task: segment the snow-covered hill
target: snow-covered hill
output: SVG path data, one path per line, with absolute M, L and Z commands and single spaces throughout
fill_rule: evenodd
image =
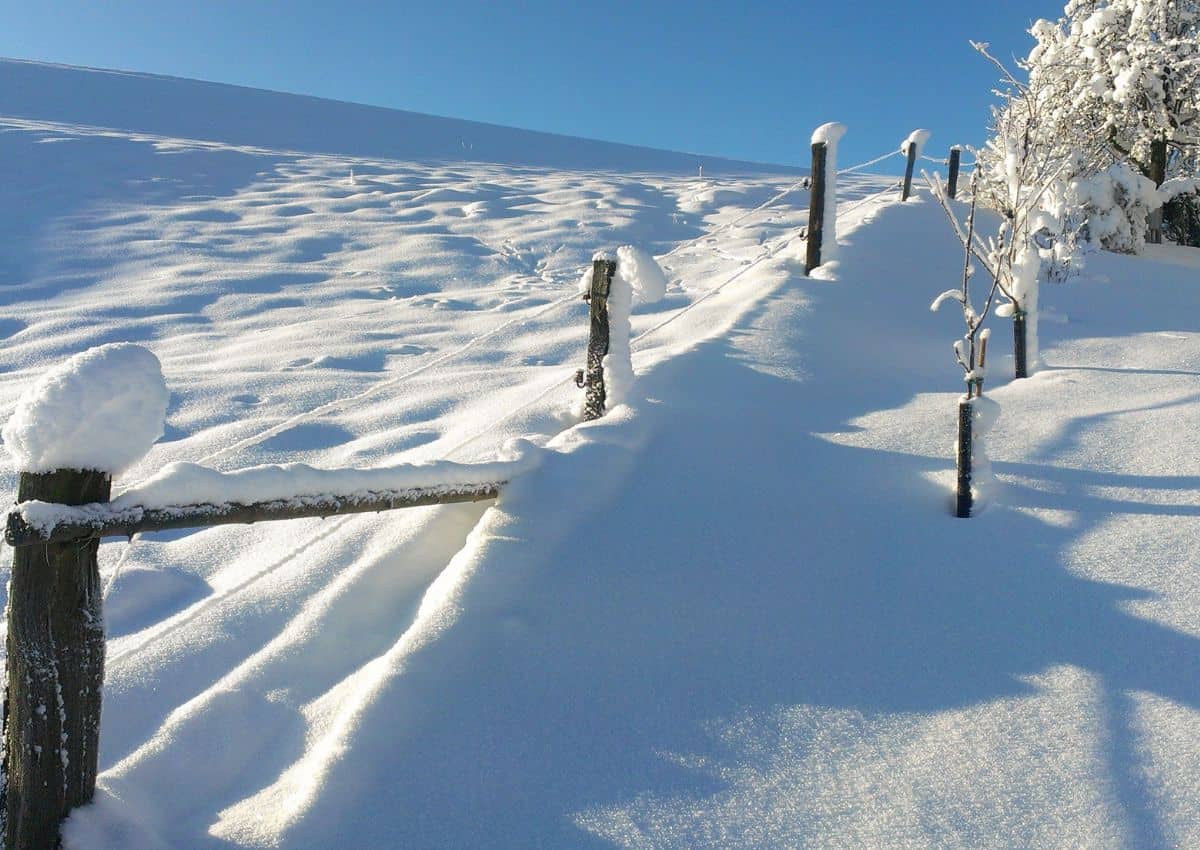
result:
M 1043 292 L 1042 374 L 1011 385 L 1002 323 L 987 389 L 1004 410 L 988 445 L 1000 482 L 989 510 L 967 522 L 948 516 L 957 369 L 949 353 L 956 322 L 927 310 L 931 297 L 956 281 L 962 261 L 939 209 L 924 196 L 901 206 L 879 176 L 841 179 L 841 261 L 805 278 L 802 261 L 807 201 L 790 172 L 696 159 L 185 81 L 0 61 L 0 417 L 47 366 L 101 341 L 136 340 L 159 355 L 171 394 L 167 434 L 124 484 L 180 459 L 226 468 L 294 459 L 325 466 L 494 458 L 507 438 L 528 435 L 551 451 L 495 503 L 155 536 L 101 546 L 110 639 L 98 801 L 68 822 L 69 847 L 744 848 L 783 847 L 1185 847 L 1200 844 L 1199 650 L 1200 442 L 1189 425 L 1200 411 L 1195 252 L 1165 247 L 1142 259 L 1093 255 L 1085 278 Z M 576 280 L 593 252 L 624 243 L 658 254 L 671 282 L 665 300 L 634 309 L 635 397 L 601 421 L 580 427 L 570 416 L 587 328 Z
M 551 134 L 291 94 L 149 74 L 77 67 L 0 58 L 0 115 L 38 121 L 59 121 L 175 138 L 214 141 L 229 145 L 318 154 L 446 162 L 468 161 L 547 168 L 649 171 L 694 174 L 701 165 L 711 173 L 760 173 L 763 165 Z M 621 123 L 620 104 L 596 104 L 597 134 Z

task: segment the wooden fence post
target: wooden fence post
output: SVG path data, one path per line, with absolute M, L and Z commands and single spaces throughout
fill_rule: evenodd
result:
M 97 554 L 99 539 L 15 548 L 8 604 L 7 673 L 5 716 L 5 850 L 40 850 L 59 847 L 59 825 L 71 810 L 92 800 L 96 782 L 105 645 Z M 111 482 L 108 472 L 62 469 L 47 473 L 21 473 L 17 502 L 35 499 L 72 505 L 109 501 Z
M 1021 309 L 1014 309 L 1013 316 L 1014 338 L 1014 378 L 1028 378 L 1027 352 L 1027 316 L 1025 311 Z
M 973 503 L 972 490 L 972 430 L 973 406 L 969 396 L 960 400 L 958 408 L 958 433 L 956 466 L 957 470 L 956 509 L 956 518 L 970 518 Z
M 902 201 L 906 201 L 910 197 L 912 180 L 916 159 L 918 146 L 915 142 L 906 142 L 906 148 L 905 152 L 907 157 L 906 168 L 902 191 Z
M 814 142 L 812 146 L 810 203 L 806 242 L 806 274 L 821 265 L 822 248 L 825 213 L 826 183 L 827 142 Z
M 958 180 L 960 169 L 961 149 L 956 146 L 950 149 L 947 191 L 947 196 L 952 199 L 956 198 Z
M 585 396 L 584 419 L 589 421 L 602 417 L 605 411 L 606 393 L 602 361 L 609 351 L 609 321 L 607 305 L 612 279 L 616 271 L 616 261 L 596 258 L 593 262 L 592 282 L 588 297 L 590 308 L 589 313 L 590 321 L 585 382 Z

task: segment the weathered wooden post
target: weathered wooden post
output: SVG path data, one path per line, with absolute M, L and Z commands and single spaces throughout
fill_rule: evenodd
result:
M 910 138 L 904 145 L 904 151 L 907 157 L 905 175 L 903 184 L 901 201 L 906 201 L 909 197 L 911 193 L 912 180 L 917 154 L 920 146 Z
M 1027 352 L 1027 314 L 1023 309 L 1014 308 L 1012 316 L 1014 331 L 1014 378 L 1028 378 Z
M 821 265 L 825 218 L 826 192 L 826 179 L 828 144 L 825 140 L 812 143 L 810 202 L 806 242 L 806 274 Z
M 956 505 L 956 518 L 970 518 L 973 500 L 972 493 L 972 431 L 973 407 L 969 390 L 967 396 L 959 400 L 958 411 L 958 432 L 956 466 L 957 470 Z
M 8 606 L 5 779 L 5 850 L 40 850 L 59 847 L 59 825 L 71 810 L 92 800 L 96 782 L 105 645 L 97 554 L 99 539 L 15 547 Z M 37 500 L 72 505 L 109 501 L 111 476 L 101 471 L 61 469 L 46 473 L 21 473 L 17 501 Z
M 949 158 L 949 164 L 947 190 L 947 196 L 952 199 L 956 197 L 959 174 L 960 170 L 961 148 L 956 145 L 951 148 Z
M 590 324 L 587 351 L 587 363 L 584 381 L 585 395 L 584 417 L 587 422 L 599 418 L 605 413 L 606 393 L 604 380 L 603 361 L 609 350 L 609 321 L 607 303 L 616 266 L 615 260 L 597 257 L 593 262 L 592 279 L 588 295 Z

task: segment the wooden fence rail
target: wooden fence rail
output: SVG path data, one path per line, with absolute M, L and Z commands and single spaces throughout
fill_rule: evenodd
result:
M 5 533 L 6 542 L 15 547 L 113 537 L 129 537 L 142 532 L 241 524 L 375 512 L 413 507 L 471 502 L 497 498 L 506 480 L 493 483 L 443 486 L 342 495 L 332 494 L 252 503 L 198 504 L 167 508 L 136 507 L 115 509 L 102 504 L 83 505 L 74 511 L 60 510 L 61 518 L 51 526 L 41 526 L 31 523 L 19 506 L 8 515 Z
M 191 505 L 171 508 L 113 507 L 107 503 L 111 485 L 109 474 L 89 470 L 59 470 L 52 473 L 21 473 L 17 505 L 8 513 L 4 539 L 15 548 L 8 618 L 3 822 L 5 850 L 35 850 L 58 847 L 60 822 L 75 808 L 92 800 L 97 772 L 105 646 L 97 545 L 102 537 L 128 537 L 140 532 L 363 513 L 440 504 L 474 502 L 498 497 L 507 480 L 309 496 L 265 502 Z
M 276 500 L 194 504 L 168 508 L 109 504 L 111 476 L 94 470 L 63 469 L 48 473 L 21 472 L 17 500 L 5 523 L 5 540 L 14 547 L 13 577 L 10 587 L 7 643 L 8 661 L 4 714 L 5 753 L 0 779 L 0 822 L 5 850 L 43 850 L 60 846 L 60 824 L 72 809 L 92 801 L 97 773 L 105 645 L 98 553 L 99 539 L 151 531 L 345 515 L 432 505 L 474 502 L 498 497 L 510 478 L 385 489 L 332 492 Z M 601 417 L 606 405 L 603 361 L 609 347 L 608 295 L 617 263 L 600 257 L 593 266 L 585 390 L 585 420 Z M 486 475 L 521 471 L 504 465 Z

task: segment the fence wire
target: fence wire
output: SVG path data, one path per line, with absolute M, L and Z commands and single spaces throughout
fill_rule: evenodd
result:
M 220 604 L 283 567 L 308 550 L 312 544 L 336 534 L 356 517 L 346 515 L 324 523 L 302 542 L 263 569 L 221 593 L 197 603 L 174 622 L 150 633 L 141 640 L 110 659 L 110 664 L 114 669 L 131 657 L 139 654 L 154 642 L 194 621 L 206 611 Z M 573 291 L 569 296 L 545 306 L 533 316 L 509 321 L 473 339 L 460 348 L 403 375 L 376 385 L 359 394 L 330 402 L 304 414 L 292 417 L 259 434 L 207 455 L 204 459 L 211 459 L 257 443 L 288 427 L 389 387 L 447 361 L 520 321 L 530 321 L 578 297 Z M 806 238 L 807 225 L 791 230 L 770 244 L 754 259 L 698 298 L 631 339 L 631 351 L 647 338 L 678 320 L 784 249 L 795 240 Z M 477 441 L 495 433 L 497 426 L 508 422 L 561 389 L 575 384 L 573 376 L 556 377 L 545 387 L 480 431 L 460 441 L 446 451 L 445 457 L 452 458 Z M 660 258 L 664 259 L 690 246 L 736 225 L 751 215 L 767 208 L 806 183 L 806 179 L 792 184 L 752 210 L 696 239 L 680 245 Z M 131 539 L 118 561 L 103 590 L 105 598 L 110 593 L 132 551 L 135 540 Z M 845 215 L 894 191 L 897 185 L 889 186 L 853 203 L 838 214 Z M 849 173 L 894 156 L 894 152 L 839 172 Z
M 836 174 L 839 176 L 856 172 L 887 160 L 894 156 L 900 156 L 901 154 L 899 150 L 894 150 L 867 161 L 837 171 Z

